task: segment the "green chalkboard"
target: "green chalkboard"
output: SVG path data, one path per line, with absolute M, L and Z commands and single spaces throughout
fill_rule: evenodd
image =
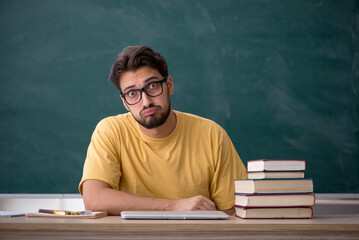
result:
M 154 0 L 129 1 L 111 0 L 78 1 L 66 0 L 0 0 L 0 193 L 77 193 L 77 188 L 91 135 L 98 121 L 105 117 L 125 112 L 118 92 L 107 79 L 116 54 L 129 45 L 145 44 L 162 53 L 168 62 L 170 75 L 174 78 L 175 92 L 172 98 L 174 109 L 200 115 L 214 120 L 224 127 L 230 136 L 243 161 L 261 158 L 292 158 L 305 159 L 307 163 L 306 176 L 313 178 L 315 193 L 359 193 L 359 20 L 358 1 L 339 0 L 220 0 L 216 1 Z

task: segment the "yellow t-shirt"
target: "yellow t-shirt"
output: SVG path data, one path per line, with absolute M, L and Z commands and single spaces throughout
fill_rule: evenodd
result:
M 247 175 L 246 170 L 225 130 L 212 121 L 190 114 L 174 111 L 177 118 L 177 124 L 173 132 L 165 138 L 152 138 L 142 133 L 137 123 L 130 113 L 123 114 L 106 118 L 99 123 L 94 131 L 85 162 L 83 172 L 83 176 L 78 188 L 82 195 L 82 183 L 88 179 L 97 179 L 108 183 L 112 188 L 140 196 L 174 199 L 179 199 L 202 195 L 214 201 L 219 211 L 231 208 L 234 203 L 234 179 L 245 179 Z

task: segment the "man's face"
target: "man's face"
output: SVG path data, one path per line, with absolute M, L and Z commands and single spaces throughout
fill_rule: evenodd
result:
M 153 97 L 148 96 L 145 92 L 142 92 L 142 97 L 140 101 L 136 104 L 130 105 L 122 98 L 123 103 L 126 109 L 131 112 L 133 116 L 139 124 L 148 129 L 150 129 L 158 127 L 165 123 L 171 111 L 170 95 L 172 95 L 174 90 L 172 78 L 168 75 L 167 83 L 165 82 L 162 83 L 163 91 L 159 96 Z M 120 83 L 121 90 L 125 94 L 131 91 L 131 90 L 140 89 L 152 83 L 160 81 L 163 79 L 163 76 L 155 69 L 148 67 L 142 67 L 134 71 L 127 71 L 121 76 Z

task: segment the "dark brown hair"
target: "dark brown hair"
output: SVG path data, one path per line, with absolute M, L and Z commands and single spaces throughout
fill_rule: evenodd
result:
M 120 92 L 122 92 L 120 86 L 120 79 L 122 75 L 125 71 L 132 71 L 136 70 L 141 67 L 146 66 L 156 69 L 163 77 L 168 76 L 168 67 L 166 62 L 163 56 L 159 53 L 147 46 L 141 45 L 131 46 L 125 48 L 122 52 L 118 54 L 112 67 L 110 73 L 109 80 L 118 88 Z

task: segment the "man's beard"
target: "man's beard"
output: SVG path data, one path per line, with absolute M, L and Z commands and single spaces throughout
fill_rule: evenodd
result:
M 159 114 L 161 115 L 157 116 L 154 116 L 157 114 L 155 114 L 146 118 L 148 119 L 139 119 L 137 118 L 132 114 L 135 119 L 139 124 L 148 129 L 151 129 L 156 128 L 164 124 L 168 118 L 170 114 L 171 110 L 171 105 L 170 101 L 169 104 L 165 111 Z M 150 105 L 149 108 L 154 107 L 158 107 L 156 108 L 162 109 L 161 106 L 154 105 Z

